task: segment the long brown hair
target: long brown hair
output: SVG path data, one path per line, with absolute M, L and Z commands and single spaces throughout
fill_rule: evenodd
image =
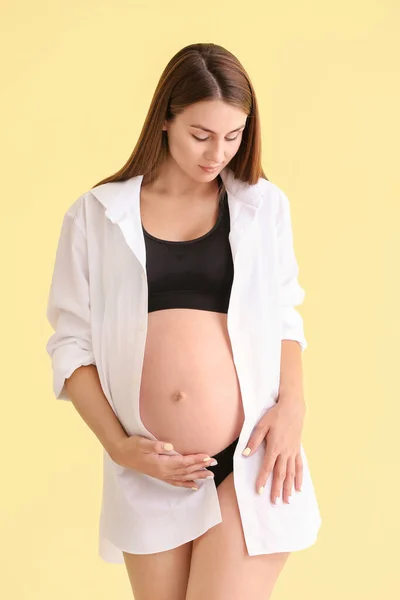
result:
M 208 100 L 221 100 L 242 110 L 248 116 L 239 149 L 228 165 L 235 177 L 250 184 L 255 184 L 260 177 L 267 179 L 261 165 L 261 140 L 260 121 L 255 93 L 249 77 L 238 59 L 222 46 L 210 43 L 196 43 L 184 47 L 170 60 L 162 74 L 152 99 L 140 136 L 132 153 L 123 167 L 114 174 L 97 183 L 93 187 L 109 182 L 123 181 L 138 175 L 144 175 L 143 185 L 150 183 L 156 179 L 159 167 L 168 155 L 168 145 L 167 132 L 162 130 L 165 120 L 172 120 L 188 106 L 196 102 Z M 225 191 L 221 177 L 219 175 L 219 199 Z

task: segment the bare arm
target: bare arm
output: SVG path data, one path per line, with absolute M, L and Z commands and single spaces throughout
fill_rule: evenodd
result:
M 76 409 L 82 418 L 98 439 L 112 459 L 117 455 L 119 443 L 128 436 L 116 416 L 103 392 L 96 366 L 92 365 L 78 367 L 69 378 L 65 380 L 65 386 L 68 394 Z
M 279 403 L 290 403 L 299 409 L 306 410 L 303 387 L 302 352 L 300 344 L 295 340 L 288 340 L 284 339 L 281 343 L 281 368 L 280 372 L 279 399 Z

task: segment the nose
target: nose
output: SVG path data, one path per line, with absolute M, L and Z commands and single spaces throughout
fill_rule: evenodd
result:
M 224 153 L 224 142 L 216 140 L 209 150 L 207 158 L 207 163 L 211 163 L 213 165 L 221 165 L 224 161 L 225 154 Z

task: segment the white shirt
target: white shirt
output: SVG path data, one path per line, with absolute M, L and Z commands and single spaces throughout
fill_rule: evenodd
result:
M 303 351 L 307 347 L 301 314 L 293 307 L 302 303 L 305 294 L 298 282 L 298 266 L 294 252 L 289 202 L 285 194 L 274 184 L 262 178 L 253 186 L 234 178 L 232 171 L 226 167 L 221 173 L 228 195 L 231 226 L 229 237 L 234 265 L 234 276 L 227 318 L 228 329 L 242 396 L 245 419 L 234 455 L 234 482 L 248 555 L 254 555 L 301 550 L 315 543 L 321 523 L 321 517 L 303 445 L 301 451 L 303 462 L 303 483 L 301 493 L 293 492 L 291 504 L 283 503 L 274 506 L 270 499 L 272 476 L 268 479 L 263 495 L 258 495 L 255 486 L 265 451 L 265 443 L 250 457 L 241 456 L 254 426 L 268 409 L 275 405 L 279 390 L 281 339 L 297 340 Z M 128 435 L 140 435 L 156 440 L 140 421 L 139 394 L 147 331 L 148 307 L 148 289 L 146 269 L 146 251 L 140 212 L 140 191 L 143 175 L 120 182 L 109 182 L 96 187 L 81 195 L 67 210 L 62 223 L 48 302 L 47 317 L 54 331 L 45 347 L 52 360 L 54 394 L 57 399 L 70 400 L 63 383 L 80 365 L 96 364 L 104 394 Z M 107 562 L 123 563 L 122 550 L 132 553 L 153 553 L 171 549 L 196 538 L 222 521 L 216 486 L 213 479 L 196 480 L 198 491 L 173 485 L 116 464 L 104 449 L 103 491 L 99 528 L 99 556 Z

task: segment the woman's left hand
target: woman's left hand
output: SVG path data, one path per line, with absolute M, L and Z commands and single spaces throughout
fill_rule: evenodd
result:
M 305 414 L 305 403 L 301 400 L 281 396 L 276 405 L 269 409 L 256 425 L 246 447 L 252 450 L 247 455 L 253 454 L 257 450 L 265 437 L 266 440 L 266 449 L 262 467 L 256 482 L 256 490 L 261 494 L 270 475 L 274 470 L 271 488 L 271 502 L 275 504 L 283 489 L 282 500 L 289 504 L 294 482 L 296 491 L 301 492 L 303 469 L 301 453 L 301 437 Z

